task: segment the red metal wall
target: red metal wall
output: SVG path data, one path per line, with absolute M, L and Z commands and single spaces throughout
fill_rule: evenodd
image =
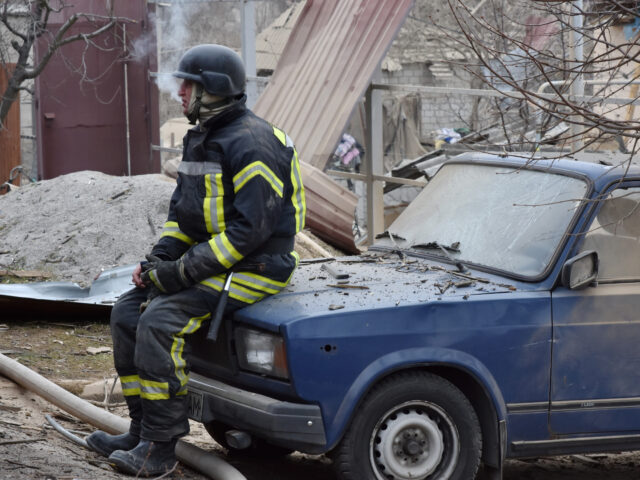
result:
M 155 32 L 148 20 L 154 6 L 143 1 L 114 2 L 91 0 L 75 0 L 73 9 L 66 9 L 50 19 L 50 31 L 57 31 L 74 12 L 107 15 L 106 4 L 115 4 L 114 14 L 121 19 L 115 27 L 95 38 L 91 46 L 81 40 L 64 46 L 56 52 L 42 73 L 36 80 L 36 118 L 39 177 L 45 179 L 80 170 L 94 170 L 115 175 L 126 175 L 129 171 L 127 156 L 127 119 L 125 101 L 125 64 L 127 73 L 128 113 L 131 174 L 160 172 L 160 156 L 151 150 L 151 144 L 159 144 L 158 92 L 156 86 L 150 79 L 149 71 L 157 71 Z M 92 32 L 96 26 L 81 18 L 66 35 Z M 49 48 L 50 37 L 42 36 L 35 47 L 35 59 L 41 58 Z M 124 41 L 125 35 L 128 52 L 134 51 L 133 45 L 145 46 L 146 55 L 133 58 L 125 52 Z
M 10 173 L 12 169 L 20 164 L 20 100 L 18 98 L 11 107 L 4 123 L 4 129 L 0 128 L 0 185 L 10 179 Z M 6 88 L 8 81 L 4 70 L 0 68 L 0 94 Z M 7 65 L 9 72 L 13 69 L 13 65 Z M 0 189 L 0 194 L 4 193 L 4 189 Z M 20 176 L 16 184 L 19 185 Z

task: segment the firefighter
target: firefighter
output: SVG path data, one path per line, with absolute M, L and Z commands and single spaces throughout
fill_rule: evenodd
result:
M 115 367 L 119 375 L 131 420 L 129 431 L 118 436 L 96 431 L 85 439 L 91 448 L 104 455 L 121 471 L 134 475 L 156 476 L 171 470 L 176 464 L 175 449 L 177 440 L 189 432 L 186 399 L 189 367 L 190 336 L 198 330 L 207 328 L 228 273 L 233 272 L 225 314 L 274 294 L 286 286 L 299 260 L 294 248 L 294 237 L 304 226 L 306 206 L 297 153 L 290 138 L 281 130 L 253 114 L 245 105 L 245 72 L 241 58 L 232 50 L 220 45 L 198 45 L 184 54 L 174 75 L 183 80 L 179 90 L 184 113 L 194 126 L 184 137 L 182 159 L 178 172 L 177 185 L 170 202 L 169 214 L 160 238 L 147 257 L 133 272 L 134 288 L 119 298 L 112 311 L 111 324 Z

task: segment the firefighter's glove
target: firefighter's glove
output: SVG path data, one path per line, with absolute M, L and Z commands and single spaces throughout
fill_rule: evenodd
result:
M 181 260 L 171 261 L 166 261 L 150 255 L 147 256 L 148 263 L 144 266 L 140 276 L 143 282 L 147 285 L 152 285 L 162 292 L 170 294 L 178 292 L 191 286 L 193 283 L 188 277 L 184 270 L 184 266 Z

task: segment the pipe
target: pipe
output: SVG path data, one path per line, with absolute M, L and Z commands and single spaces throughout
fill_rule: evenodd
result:
M 123 52 L 125 56 L 123 65 L 124 67 L 124 87 L 125 120 L 126 138 L 126 149 L 127 171 L 127 175 L 131 177 L 131 151 L 130 132 L 129 109 L 128 80 L 128 66 L 127 53 L 126 24 L 123 24 Z
M 81 399 L 14 360 L 0 353 L 0 373 L 76 417 L 100 429 L 112 434 L 117 434 L 127 432 L 129 428 L 129 421 L 95 406 Z M 176 447 L 176 455 L 181 462 L 214 480 L 247 480 L 244 475 L 219 457 L 181 440 Z
M 70 432 L 63 427 L 59 424 L 48 414 L 46 414 L 45 418 L 51 425 L 54 429 L 73 442 L 86 448 L 90 448 L 87 444 L 85 439 L 79 437 Z

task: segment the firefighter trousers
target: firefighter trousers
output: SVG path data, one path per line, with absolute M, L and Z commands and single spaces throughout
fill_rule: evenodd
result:
M 190 369 L 189 358 L 191 350 L 190 336 L 201 328 L 207 330 L 217 302 L 217 296 L 213 293 L 206 293 L 195 286 L 174 294 L 156 296 L 141 314 L 139 305 L 147 299 L 149 289 L 134 288 L 118 299 L 111 312 L 111 327 L 115 368 L 120 378 L 131 420 L 130 433 L 151 441 L 166 441 L 186 435 L 189 431 L 187 395 L 187 382 Z M 225 315 L 238 308 L 228 301 L 225 311 Z

